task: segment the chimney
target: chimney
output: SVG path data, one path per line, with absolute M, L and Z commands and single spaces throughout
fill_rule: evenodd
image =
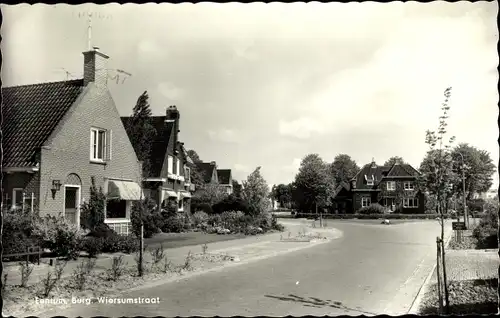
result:
M 107 61 L 110 57 L 100 52 L 98 47 L 93 47 L 93 50 L 83 52 L 84 58 L 84 76 L 83 74 L 84 82 L 84 86 L 87 86 L 91 81 L 98 87 L 105 87 L 107 84 L 107 79 L 108 75 L 107 68 Z
M 178 142 L 178 135 L 180 131 L 179 126 L 180 115 L 178 110 L 177 110 L 176 106 L 169 106 L 167 109 L 166 113 L 166 117 L 167 121 L 174 121 L 174 154 L 178 155 L 178 146 L 177 148 Z
M 215 161 L 211 161 L 210 164 L 210 165 L 215 166 L 216 164 L 216 162 Z

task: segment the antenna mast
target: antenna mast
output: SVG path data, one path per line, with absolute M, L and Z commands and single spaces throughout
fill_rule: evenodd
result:
M 92 28 L 92 13 L 88 13 L 88 28 L 87 32 L 88 38 L 88 49 L 89 51 L 92 50 L 91 40 L 92 32 L 91 34 Z

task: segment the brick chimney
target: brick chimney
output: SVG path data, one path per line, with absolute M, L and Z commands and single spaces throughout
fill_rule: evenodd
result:
M 93 50 L 83 52 L 84 58 L 84 73 L 83 77 L 85 86 L 92 82 L 98 87 L 105 87 L 107 84 L 108 71 L 107 70 L 107 61 L 110 57 L 100 52 L 98 47 L 94 47 Z
M 180 131 L 179 127 L 180 115 L 178 110 L 177 110 L 176 106 L 169 106 L 167 109 L 166 113 L 166 117 L 167 121 L 174 121 L 174 141 L 173 139 L 174 145 L 174 154 L 178 155 L 178 146 L 177 148 L 178 140 L 178 135 Z

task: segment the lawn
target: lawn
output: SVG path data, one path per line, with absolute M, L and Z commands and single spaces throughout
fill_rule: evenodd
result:
M 216 242 L 225 241 L 244 238 L 248 237 L 243 234 L 230 234 L 224 235 L 212 234 L 208 234 L 201 232 L 188 232 L 184 233 L 161 233 L 157 234 L 151 238 L 148 238 L 144 240 L 148 250 L 153 249 L 159 247 L 161 243 L 165 249 L 176 248 L 180 247 L 212 243 Z

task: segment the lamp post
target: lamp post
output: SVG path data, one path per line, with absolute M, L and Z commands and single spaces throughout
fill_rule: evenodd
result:
M 464 221 L 466 225 L 467 228 L 469 228 L 469 221 L 466 203 L 466 195 L 465 190 L 466 192 L 465 181 L 465 162 L 464 157 L 462 153 L 458 152 L 462 160 L 462 176 L 463 192 L 463 196 L 464 216 Z

